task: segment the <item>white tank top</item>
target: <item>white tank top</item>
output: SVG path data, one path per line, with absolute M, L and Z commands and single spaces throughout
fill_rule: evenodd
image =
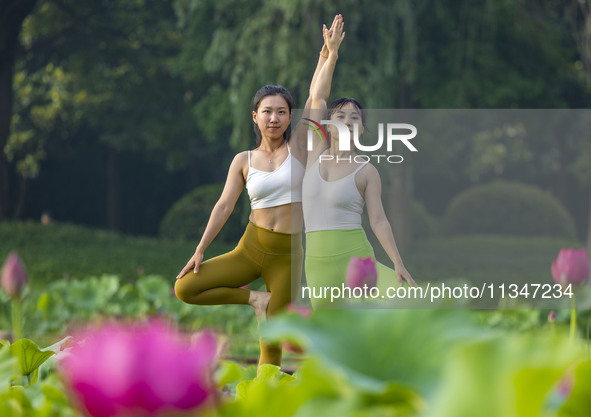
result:
M 246 187 L 249 195 L 252 209 L 259 209 L 273 207 L 285 204 L 302 201 L 302 179 L 304 175 L 305 168 L 298 160 L 294 158 L 290 151 L 289 144 L 287 144 L 288 152 L 288 156 L 278 168 L 270 172 L 259 170 L 251 166 L 250 157 L 250 151 L 248 151 L 248 162 L 249 166 L 246 183 Z
M 321 177 L 319 159 L 305 172 L 302 185 L 304 226 L 306 232 L 325 230 L 336 230 L 361 228 L 361 216 L 363 211 L 364 201 L 355 183 L 356 173 L 365 166 L 365 163 L 346 176 L 335 181 L 326 181 Z

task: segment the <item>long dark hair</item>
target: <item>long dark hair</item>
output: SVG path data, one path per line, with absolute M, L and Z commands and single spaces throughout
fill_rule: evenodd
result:
M 285 99 L 288 105 L 290 115 L 295 104 L 295 102 L 290 92 L 282 86 L 276 85 L 265 85 L 256 92 L 252 100 L 252 111 L 257 112 L 261 101 L 266 97 L 278 95 Z M 253 129 L 257 139 L 257 146 L 261 145 L 262 135 L 257 125 L 253 121 Z M 287 128 L 283 135 L 284 141 L 288 141 L 289 137 L 288 129 Z

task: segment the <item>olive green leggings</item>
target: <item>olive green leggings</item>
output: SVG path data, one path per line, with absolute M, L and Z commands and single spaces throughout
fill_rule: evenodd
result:
M 255 225 L 249 222 L 245 232 L 235 249 L 225 254 L 209 259 L 201 264 L 197 274 L 191 271 L 175 282 L 175 293 L 181 301 L 192 304 L 205 305 L 230 304 L 248 304 L 250 291 L 240 288 L 262 277 L 271 296 L 267 312 L 269 316 L 277 314 L 287 306 L 292 299 L 292 276 L 295 284 L 299 285 L 301 275 L 303 254 L 301 234 L 291 234 L 275 232 Z M 267 364 L 280 365 L 282 353 L 280 343 L 269 343 L 260 338 L 261 354 L 258 365 Z M 293 291 L 294 299 L 297 294 L 297 286 Z

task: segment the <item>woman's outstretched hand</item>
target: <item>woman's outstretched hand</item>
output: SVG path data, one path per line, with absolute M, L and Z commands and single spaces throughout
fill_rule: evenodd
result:
M 200 265 L 203 259 L 203 253 L 199 251 L 196 251 L 195 253 L 190 259 L 186 265 L 182 270 L 177 276 L 176 279 L 180 279 L 184 277 L 192 268 L 194 273 L 197 273 Z
M 395 267 L 395 273 L 397 277 L 399 285 L 403 286 L 403 280 L 407 282 L 409 286 L 416 287 L 417 285 L 409 273 L 404 266 L 397 266 L 399 267 Z
M 341 14 L 335 16 L 333 23 L 330 29 L 326 29 L 326 25 L 323 25 L 323 32 L 324 42 L 323 51 L 325 46 L 330 54 L 337 54 L 339 47 L 345 36 L 345 32 L 343 30 L 344 23 Z
M 323 33 L 324 43 L 321 50 L 321 54 L 324 58 L 328 58 L 329 54 L 329 50 L 326 43 L 327 37 L 324 35 L 327 30 L 327 28 L 325 24 L 323 24 Z M 339 20 L 339 16 L 342 16 L 340 15 L 335 15 L 335 16 L 331 25 L 330 29 L 328 29 L 328 38 L 330 38 L 331 37 L 334 30 L 335 26 Z

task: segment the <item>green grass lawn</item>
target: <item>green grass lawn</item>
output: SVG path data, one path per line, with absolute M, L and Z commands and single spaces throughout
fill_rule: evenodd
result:
M 16 250 L 24 261 L 33 285 L 40 285 L 65 276 L 80 278 L 96 275 L 113 274 L 120 276 L 124 281 L 134 281 L 138 276 L 138 269 L 142 269 L 142 273 L 174 278 L 193 253 L 197 242 L 178 242 L 155 238 L 135 237 L 68 224 L 54 224 L 43 226 L 35 222 L 0 222 L 0 258 L 2 262 L 11 250 Z M 537 281 L 548 279 L 551 283 L 550 266 L 562 247 L 580 247 L 583 243 L 554 238 L 503 236 L 451 236 L 418 240 L 411 250 L 402 253 L 406 267 L 417 281 L 436 281 L 450 279 L 463 279 L 494 282 Z M 214 242 L 205 254 L 207 258 L 232 249 L 233 245 Z M 378 245 L 373 244 L 379 259 L 385 256 Z
M 416 241 L 411 250 L 402 253 L 403 262 L 413 277 L 418 282 L 458 279 L 474 282 L 545 282 L 553 283 L 550 268 L 560 249 L 566 247 L 582 247 L 583 243 L 560 238 L 509 236 L 475 235 L 477 236 L 462 236 L 434 237 Z M 392 265 L 379 245 L 374 245 L 376 256 L 386 264 Z
M 82 278 L 95 275 L 112 274 L 120 276 L 124 281 L 134 281 L 140 273 L 170 277 L 172 281 L 194 252 L 197 242 L 179 242 L 153 238 L 127 236 L 112 232 L 68 224 L 55 223 L 46 226 L 32 222 L 0 222 L 0 258 L 2 263 L 10 251 L 16 250 L 25 263 L 32 285 L 40 285 L 63 277 Z M 207 258 L 232 249 L 232 246 L 214 242 L 206 252 Z

